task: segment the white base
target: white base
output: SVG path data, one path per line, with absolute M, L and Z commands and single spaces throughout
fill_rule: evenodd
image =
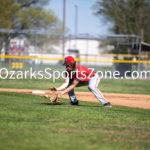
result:
M 35 90 L 37 91 L 32 91 L 32 94 L 45 94 L 45 92 L 43 91 L 39 91 Z

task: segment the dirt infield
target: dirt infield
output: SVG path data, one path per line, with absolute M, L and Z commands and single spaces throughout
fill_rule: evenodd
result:
M 109 93 L 103 93 L 104 96 L 107 100 L 108 101 L 112 103 L 112 105 L 116 105 L 132 107 L 148 109 L 150 109 L 150 95 L 132 94 L 127 94 Z M 47 90 L 43 90 L 25 89 L 12 89 L 0 88 L 0 91 L 10 92 L 14 92 L 21 93 L 30 94 L 41 95 L 41 96 L 46 94 L 50 95 L 54 95 L 49 91 Z M 95 97 L 91 92 L 75 92 L 78 100 L 83 101 L 94 102 L 98 102 L 98 101 Z M 63 98 L 67 98 L 68 100 L 68 96 L 67 94 L 63 96 Z M 45 92 L 45 94 L 43 93 L 41 92 Z M 34 90 L 34 94 L 33 92 Z

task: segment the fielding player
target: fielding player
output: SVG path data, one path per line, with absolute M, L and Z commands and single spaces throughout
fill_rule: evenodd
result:
M 57 88 L 53 88 L 53 90 L 60 91 L 61 91 L 60 95 L 61 94 L 62 95 L 66 93 L 68 93 L 69 97 L 70 97 L 71 105 L 78 105 L 78 101 L 74 93 L 74 88 L 78 86 L 81 86 L 87 84 L 89 89 L 96 97 L 102 104 L 105 107 L 111 107 L 111 106 L 110 102 L 107 102 L 98 88 L 97 88 L 100 81 L 100 79 L 96 73 L 90 69 L 84 66 L 78 65 L 77 66 L 75 59 L 71 56 L 67 56 L 69 57 L 65 57 L 65 60 L 64 65 L 66 66 L 67 76 L 66 80 L 65 81 L 61 86 Z M 62 91 L 61 90 L 65 89 L 66 90 Z

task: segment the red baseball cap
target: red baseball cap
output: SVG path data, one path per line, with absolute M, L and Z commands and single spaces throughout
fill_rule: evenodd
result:
M 69 56 L 65 57 L 65 60 L 63 65 L 67 65 L 75 62 L 75 60 L 72 56 Z

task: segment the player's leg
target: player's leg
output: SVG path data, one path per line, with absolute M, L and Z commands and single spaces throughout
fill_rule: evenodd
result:
M 89 87 L 89 89 L 96 97 L 102 104 L 103 106 L 104 104 L 104 106 L 108 104 L 109 106 L 110 103 L 106 101 L 106 100 L 98 88 L 97 88 L 99 84 L 100 80 L 100 79 L 96 73 L 95 76 L 90 79 L 89 82 L 88 89 Z
M 76 98 L 74 91 L 74 89 L 69 92 L 68 93 L 70 100 L 72 105 L 78 105 L 78 100 Z M 69 86 L 73 83 L 73 80 L 70 80 L 69 83 L 68 87 Z

